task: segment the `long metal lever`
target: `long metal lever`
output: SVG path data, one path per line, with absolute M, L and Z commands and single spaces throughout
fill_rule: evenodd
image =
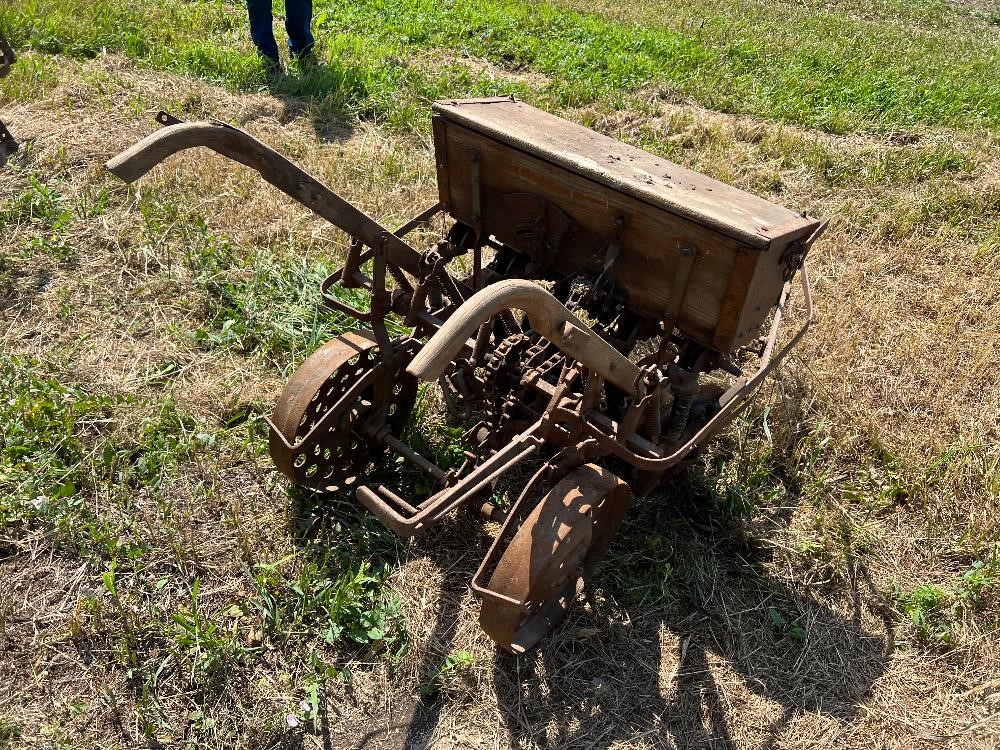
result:
M 419 253 L 406 242 L 277 152 L 243 131 L 221 123 L 199 122 L 172 124 L 148 136 L 121 154 L 108 161 L 106 165 L 111 172 L 126 182 L 131 183 L 177 152 L 196 147 L 205 147 L 259 172 L 262 178 L 342 230 L 371 247 L 385 243 L 389 262 L 419 277 Z

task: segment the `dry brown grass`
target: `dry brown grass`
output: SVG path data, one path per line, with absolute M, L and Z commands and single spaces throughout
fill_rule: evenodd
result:
M 569 112 L 624 140 L 652 143 L 684 163 L 834 221 L 811 260 L 820 323 L 753 412 L 722 440 L 711 458 L 746 454 L 746 466 L 773 473 L 791 490 L 743 521 L 705 510 L 718 484 L 749 484 L 733 458 L 721 474 L 697 473 L 663 496 L 638 502 L 593 591 L 539 651 L 523 658 L 502 657 L 478 628 L 468 582 L 488 543 L 480 524 L 463 516 L 396 550 L 390 585 L 401 597 L 410 647 L 398 661 L 325 651 L 354 675 L 326 683 L 319 731 L 288 728 L 281 721 L 304 698 L 302 650 L 270 642 L 214 695 L 201 694 L 172 666 L 156 689 L 157 743 L 219 746 L 656 748 L 660 747 L 996 747 L 1000 741 L 1000 660 L 996 587 L 950 622 L 951 645 L 922 642 L 894 592 L 930 583 L 953 589 L 971 562 L 997 544 L 1000 389 L 1000 243 L 1000 145 L 988 134 L 922 131 L 905 138 L 833 137 L 651 99 L 633 112 Z M 226 237 L 241 253 L 268 246 L 282 259 L 331 260 L 343 252 L 343 237 L 242 170 L 198 152 L 176 157 L 131 191 L 103 173 L 101 163 L 151 130 L 155 110 L 231 120 L 282 151 L 370 214 L 395 222 L 435 200 L 430 144 L 356 124 L 321 142 L 298 105 L 263 95 L 235 95 L 186 78 L 139 71 L 118 57 L 106 56 L 85 64 L 60 62 L 60 85 L 44 97 L 3 112 L 4 121 L 32 147 L 20 166 L 55 180 L 66 197 L 105 187 L 112 197 L 99 218 L 71 223 L 64 241 L 76 252 L 68 263 L 41 255 L 14 264 L 14 290 L 0 310 L 3 351 L 43 358 L 65 379 L 97 392 L 135 397 L 113 438 L 124 441 L 168 396 L 202 425 L 218 425 L 234 408 L 255 404 L 268 411 L 288 365 L 226 349 L 205 349 L 184 334 L 202 325 L 209 302 L 183 265 L 184 231 L 165 232 L 161 243 L 149 243 L 138 208 L 144 195 L 163 195 L 206 217 L 210 232 Z M 149 717 L 147 700 L 120 660 L 121 621 L 87 614 L 92 598 L 111 608 L 98 568 L 57 545 L 43 528 L 4 541 L 0 569 L 0 717 L 21 727 L 20 746 L 108 747 L 146 744 L 139 721 Z M 193 575 L 201 578 L 201 604 L 244 643 L 258 643 L 249 570 L 298 551 L 295 511 L 267 458 L 226 445 L 184 462 L 163 493 L 174 500 L 169 514 L 141 491 L 126 508 L 100 495 L 91 500 L 104 513 L 140 524 L 150 543 L 148 569 L 169 579 L 160 590 L 138 575 L 122 595 L 132 604 L 170 613 L 184 604 Z M 969 166 L 917 175 L 913 166 L 945 144 Z M 24 190 L 24 172 L 0 174 L 0 202 Z M 767 616 L 770 607 L 805 630 L 804 641 L 785 634 Z M 21 246 L 38 229 L 25 223 L 4 235 L 5 247 Z M 446 655 L 469 652 L 469 666 L 438 674 Z M 165 385 L 148 377 L 166 361 L 178 366 Z M 772 440 L 761 435 L 759 414 L 770 404 Z M 141 656 L 156 664 L 168 646 L 154 642 Z M 950 200 L 956 221 L 938 211 Z M 865 171 L 881 163 L 891 176 Z

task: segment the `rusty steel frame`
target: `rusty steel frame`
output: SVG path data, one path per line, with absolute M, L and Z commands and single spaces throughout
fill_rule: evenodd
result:
M 303 364 L 283 391 L 270 426 L 271 452 L 279 469 L 297 483 L 323 490 L 353 488 L 357 500 L 393 532 L 406 538 L 422 532 L 459 507 L 470 506 L 503 525 L 472 580 L 472 589 L 483 599 L 483 628 L 506 649 L 519 652 L 539 641 L 606 548 L 628 501 L 628 484 L 591 462 L 613 456 L 637 470 L 632 488 L 650 489 L 671 468 L 686 460 L 744 408 L 755 391 L 803 337 L 813 321 L 812 297 L 803 254 L 825 228 L 824 223 L 789 256 L 800 272 L 804 322 L 778 350 L 794 269 L 786 276 L 755 371 L 747 376 L 721 352 L 686 348 L 687 342 L 673 340 L 669 323 L 677 317 L 695 252 L 678 249 L 687 261 L 677 275 L 658 350 L 634 363 L 605 333 L 586 322 L 571 304 L 533 281 L 483 264 L 483 247 L 492 245 L 479 226 L 452 232 L 421 253 L 404 238 L 448 210 L 442 203 L 430 206 L 392 232 L 254 137 L 221 122 L 185 123 L 163 112 L 156 119 L 166 126 L 107 163 L 110 171 L 131 183 L 178 151 L 203 146 L 259 172 L 262 178 L 348 234 L 352 239 L 346 263 L 322 283 L 322 303 L 368 327 L 329 342 Z M 398 410 L 410 407 L 416 380 L 439 383 L 448 408 L 462 414 L 462 403 L 480 404 L 484 417 L 465 437 L 473 446 L 461 467 L 445 470 L 402 440 Z M 369 454 L 395 453 L 432 479 L 439 488 L 421 500 L 406 498 L 391 486 L 363 482 Z M 519 463 L 553 449 L 557 452 L 544 462 L 505 514 L 488 499 L 496 482 Z M 689 415 L 700 393 L 698 374 L 717 368 L 734 374 L 732 385 L 710 398 L 715 413 L 692 425 Z M 360 310 L 337 297 L 337 288 L 364 289 L 371 294 L 369 310 Z M 463 277 L 452 274 L 448 263 L 471 250 L 474 267 Z M 389 337 L 387 316 L 398 315 L 413 331 L 399 340 Z M 625 221 L 608 247 L 604 273 L 614 264 Z M 573 577 L 549 564 L 560 555 L 574 563 Z M 472 159 L 472 190 L 476 193 L 478 160 Z M 528 592 L 548 591 L 544 601 L 531 601 Z M 676 363 L 666 363 L 669 345 L 676 348 Z M 368 446 L 355 457 L 344 452 L 362 444 Z M 605 413 L 613 395 L 619 413 Z M 362 372 L 354 353 L 365 358 Z

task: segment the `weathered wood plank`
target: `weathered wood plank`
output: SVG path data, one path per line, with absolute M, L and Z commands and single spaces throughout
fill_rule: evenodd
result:
M 699 249 L 676 326 L 691 336 L 710 346 L 722 298 L 731 274 L 736 241 L 664 211 L 651 209 L 647 204 L 593 181 L 588 180 L 451 122 L 447 127 L 450 194 L 448 200 L 452 216 L 471 225 L 474 211 L 468 158 L 473 150 L 480 156 L 482 186 L 481 208 L 484 230 L 511 246 L 527 252 L 524 237 L 519 236 L 504 196 L 519 193 L 532 193 L 556 203 L 579 227 L 567 237 L 551 265 L 562 274 L 601 273 L 608 245 L 615 236 L 615 220 L 625 218 L 621 252 L 609 274 L 627 294 L 627 305 L 640 315 L 662 320 L 670 298 L 674 275 L 680 259 L 679 246 L 687 243 Z
M 619 191 L 735 238 L 752 247 L 764 249 L 778 237 L 771 231 L 778 227 L 789 232 L 811 221 L 794 212 L 756 196 L 525 104 L 508 99 L 436 102 L 433 109 L 446 118 L 583 176 L 593 179 Z

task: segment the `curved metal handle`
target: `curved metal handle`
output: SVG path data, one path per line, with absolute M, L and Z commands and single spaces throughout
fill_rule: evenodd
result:
M 696 434 L 670 454 L 656 457 L 639 456 L 617 441 L 610 439 L 603 439 L 601 444 L 639 469 L 651 471 L 664 471 L 679 462 L 699 446 L 703 446 L 714 433 L 733 420 L 738 413 L 749 404 L 749 398 L 757 390 L 764 380 L 799 342 L 814 322 L 814 315 L 811 291 L 806 265 L 804 261 L 799 270 L 805 310 L 805 319 L 800 327 L 778 352 L 774 353 L 775 345 L 784 315 L 784 310 L 791 287 L 790 281 L 784 285 L 773 319 L 765 350 L 761 357 L 759 369 L 750 377 L 739 378 L 720 398 L 720 409 Z M 602 430 L 599 422 L 603 420 L 605 428 L 610 428 L 610 421 L 598 414 L 589 416 L 594 425 L 591 435 L 600 440 L 609 429 Z
M 509 279 L 486 287 L 470 297 L 457 309 L 423 347 L 406 369 L 409 373 L 425 381 L 433 381 L 439 377 L 477 329 L 497 314 L 507 310 L 517 309 L 525 312 L 533 328 L 574 359 L 600 374 L 608 381 L 630 393 L 641 372 L 638 367 L 590 328 L 545 289 L 524 279 Z
M 205 147 L 257 171 L 265 180 L 342 230 L 371 247 L 384 243 L 388 252 L 388 260 L 415 276 L 419 275 L 419 253 L 400 238 L 280 154 L 241 130 L 217 122 L 199 122 L 170 125 L 148 136 L 121 154 L 108 161 L 106 165 L 111 172 L 128 183 L 134 182 L 176 152 L 196 147 Z

